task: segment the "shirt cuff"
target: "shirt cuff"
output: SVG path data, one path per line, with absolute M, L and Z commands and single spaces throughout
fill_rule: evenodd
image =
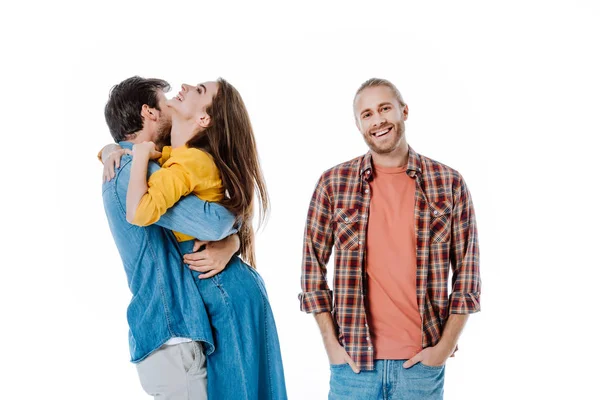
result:
M 450 297 L 449 304 L 449 314 L 466 314 L 475 313 L 480 311 L 480 302 L 479 300 L 480 296 L 479 292 L 475 293 L 469 293 L 453 292 Z
M 300 301 L 300 310 L 309 313 L 332 312 L 332 290 L 318 290 L 320 291 L 308 292 L 299 293 L 298 297 Z

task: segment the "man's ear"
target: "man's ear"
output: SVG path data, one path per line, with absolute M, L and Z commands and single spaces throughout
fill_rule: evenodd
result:
M 157 109 L 149 107 L 146 103 L 142 106 L 142 110 L 141 114 L 143 118 L 147 118 L 150 120 L 154 121 L 158 121 L 159 119 L 159 112 Z
M 201 112 L 196 118 L 196 123 L 201 129 L 205 129 L 209 127 L 211 122 L 211 118 L 210 117 L 206 112 Z
M 406 121 L 408 117 L 409 113 L 409 110 L 408 105 L 405 105 L 402 111 L 403 121 Z

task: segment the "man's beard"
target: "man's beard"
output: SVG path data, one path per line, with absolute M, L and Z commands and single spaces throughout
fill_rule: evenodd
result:
M 162 148 L 171 144 L 171 131 L 172 123 L 170 118 L 166 118 L 161 121 L 157 129 L 157 138 L 155 143 L 159 151 L 162 151 Z
M 393 134 L 396 135 L 395 140 L 393 140 L 383 146 L 376 144 L 373 138 L 370 133 L 363 135 L 364 140 L 372 152 L 378 154 L 388 154 L 392 152 L 397 149 L 404 135 L 405 131 L 405 126 L 403 121 L 393 124 L 394 127 Z

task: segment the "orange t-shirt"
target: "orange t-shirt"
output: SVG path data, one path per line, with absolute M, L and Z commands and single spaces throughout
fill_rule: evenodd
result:
M 367 253 L 366 262 L 369 321 L 376 359 L 409 359 L 422 350 L 421 343 L 421 318 L 418 308 L 416 290 L 416 243 L 414 222 L 415 218 L 415 180 L 406 174 L 406 167 L 388 168 L 374 166 L 374 175 L 370 184 L 372 196 L 370 206 L 367 235 Z

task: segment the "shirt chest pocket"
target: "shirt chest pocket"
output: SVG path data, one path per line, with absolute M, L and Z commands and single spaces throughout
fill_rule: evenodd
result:
M 334 213 L 335 232 L 334 237 L 334 244 L 337 249 L 342 250 L 359 250 L 360 232 L 360 214 L 358 209 L 336 209 Z
M 451 213 L 452 209 L 451 204 L 447 201 L 441 201 L 429 203 L 430 221 L 430 237 L 431 243 L 440 243 L 449 242 L 451 235 Z

